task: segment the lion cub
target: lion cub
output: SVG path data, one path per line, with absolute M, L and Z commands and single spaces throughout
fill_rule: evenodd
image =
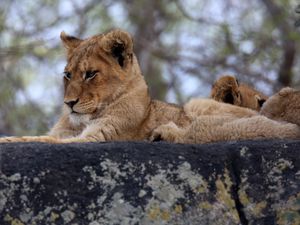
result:
M 294 139 L 300 139 L 300 92 L 289 88 L 284 88 L 278 93 L 268 99 L 265 103 L 260 113 L 252 110 L 224 103 L 217 102 L 210 99 L 195 99 L 186 104 L 185 107 L 186 114 L 193 118 L 192 123 L 186 127 L 180 127 L 171 122 L 167 124 L 160 126 L 153 131 L 152 140 L 158 139 L 178 143 L 207 143 L 220 141 L 277 138 L 283 139 L 287 138 Z
M 267 97 L 261 93 L 245 84 L 241 83 L 241 85 L 235 77 L 229 75 L 225 75 L 220 78 L 213 84 L 211 92 L 211 98 L 217 101 L 231 104 L 252 109 L 258 111 L 260 110 L 263 104 L 267 99 Z
M 265 103 L 262 108 L 260 112 L 260 114 L 277 121 L 285 121 L 291 123 L 296 124 L 300 127 L 300 91 L 298 90 L 293 89 L 289 87 L 287 87 L 282 89 L 277 93 L 270 97 Z
M 148 88 L 142 75 L 135 55 L 133 51 L 133 42 L 131 36 L 126 32 L 118 29 L 104 34 L 100 34 L 83 40 L 61 33 L 61 39 L 67 51 L 67 64 L 64 71 L 64 103 L 61 117 L 51 130 L 48 136 L 24 137 L 9 137 L 0 139 L 0 142 L 28 142 L 33 141 L 58 143 L 81 142 L 100 141 L 143 140 L 148 138 L 152 130 L 161 124 L 163 124 L 173 121 L 179 126 L 185 126 L 189 123 L 189 119 L 185 114 L 182 107 L 157 101 L 151 99 L 148 92 Z

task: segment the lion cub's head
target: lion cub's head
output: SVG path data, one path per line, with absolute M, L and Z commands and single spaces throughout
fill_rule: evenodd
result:
M 211 92 L 211 98 L 217 101 L 231 104 L 239 106 L 248 108 L 259 111 L 263 104 L 267 98 L 266 96 L 245 84 L 239 84 L 238 80 L 234 76 L 225 75 L 218 79 L 213 85 Z
M 288 88 L 284 88 L 277 93 L 270 97 L 264 104 L 260 112 L 263 115 L 271 119 L 282 121 L 286 121 L 292 123 L 296 123 L 294 124 L 300 125 L 300 91 L 287 87 Z
M 64 71 L 64 100 L 66 111 L 74 116 L 90 115 L 98 112 L 102 110 L 108 105 L 128 91 L 128 84 L 134 80 L 136 76 L 140 76 L 140 71 L 133 52 L 133 42 L 131 37 L 127 32 L 120 30 L 114 30 L 105 34 L 98 35 L 82 40 L 78 38 L 67 35 L 63 32 L 61 34 L 61 39 L 67 51 L 67 64 Z

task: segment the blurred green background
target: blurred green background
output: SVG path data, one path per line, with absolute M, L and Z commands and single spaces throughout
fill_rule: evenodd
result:
M 62 103 L 62 72 L 65 64 L 64 51 L 58 36 L 63 29 L 69 34 L 83 38 L 114 28 L 126 29 L 134 36 L 135 50 L 145 77 L 150 87 L 150 91 L 153 98 L 181 104 L 194 96 L 208 96 L 213 81 L 223 74 L 235 74 L 241 81 L 251 84 L 269 96 L 283 86 L 300 87 L 299 61 L 300 41 L 299 29 L 294 26 L 298 17 L 295 12 L 298 0 L 254 0 L 250 1 L 228 0 L 178 0 L 174 1 L 168 0 L 62 0 L 3 0 L 0 5 L 0 135 L 30 135 L 43 134 L 51 127 L 58 117 Z

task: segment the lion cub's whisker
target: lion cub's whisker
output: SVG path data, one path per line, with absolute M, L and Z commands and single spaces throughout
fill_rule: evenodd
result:
M 79 105 L 82 107 L 92 105 L 96 104 L 95 103 L 93 100 L 88 102 L 82 103 Z

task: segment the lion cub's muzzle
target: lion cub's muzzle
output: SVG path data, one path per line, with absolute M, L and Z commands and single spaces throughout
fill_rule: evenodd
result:
M 69 107 L 71 113 L 82 114 L 90 114 L 94 112 L 97 110 L 97 106 L 93 100 L 89 101 L 81 101 L 79 98 L 75 100 L 69 100 L 65 99 L 64 103 Z
M 72 111 L 73 112 L 74 111 L 73 108 L 79 101 L 79 99 L 77 99 L 75 100 L 65 101 L 64 103 L 69 106 L 69 107 Z

